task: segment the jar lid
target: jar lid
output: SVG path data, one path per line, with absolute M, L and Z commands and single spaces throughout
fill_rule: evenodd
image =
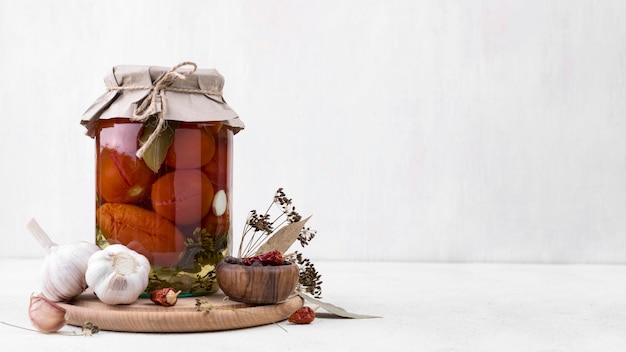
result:
M 129 65 L 115 66 L 104 80 L 108 91 L 98 98 L 85 112 L 82 117 L 81 124 L 87 128 L 87 135 L 93 138 L 96 134 L 97 121 L 101 119 L 120 118 L 128 118 L 135 121 L 146 121 L 148 117 L 156 115 L 159 119 L 192 122 L 219 121 L 228 126 L 236 133 L 245 127 L 235 111 L 227 104 L 222 95 L 224 80 L 223 76 L 215 69 L 197 69 L 196 63 L 184 62 L 172 68 L 153 66 L 137 66 Z

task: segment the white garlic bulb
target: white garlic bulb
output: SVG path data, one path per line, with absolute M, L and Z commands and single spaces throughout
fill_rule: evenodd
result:
M 130 304 L 136 301 L 140 294 L 147 288 L 150 269 L 150 263 L 146 257 L 120 244 L 115 244 L 107 247 L 100 251 L 95 253 L 89 258 L 87 271 L 85 275 L 87 283 L 99 299 L 104 303 L 112 305 L 121 304 Z
M 85 274 L 89 257 L 100 249 L 95 243 L 80 242 L 58 245 L 54 243 L 34 219 L 31 219 L 27 226 L 33 235 L 47 252 L 42 264 L 40 271 L 40 283 L 43 296 L 54 302 L 64 301 L 68 301 L 81 294 L 87 287 L 85 278 Z

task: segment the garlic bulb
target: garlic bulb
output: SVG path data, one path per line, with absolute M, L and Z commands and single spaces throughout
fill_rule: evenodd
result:
M 101 251 L 95 253 L 89 258 L 87 271 L 85 275 L 87 283 L 99 299 L 104 303 L 112 305 L 121 304 L 130 304 L 137 300 L 140 294 L 147 288 L 150 269 L 150 263 L 146 257 L 120 244 L 115 244 L 107 247 Z
M 34 327 L 41 332 L 49 333 L 57 331 L 67 324 L 67 310 L 49 300 L 44 297 L 32 295 L 30 299 L 29 312 L 29 317 Z
M 80 242 L 58 245 L 54 243 L 34 219 L 31 219 L 27 226 L 33 235 L 47 252 L 42 264 L 40 271 L 40 283 L 43 296 L 55 302 L 64 301 L 68 301 L 82 293 L 86 288 L 85 274 L 89 257 L 100 249 L 95 243 Z

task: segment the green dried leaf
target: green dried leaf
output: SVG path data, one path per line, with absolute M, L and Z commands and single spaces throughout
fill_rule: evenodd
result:
M 349 312 L 342 308 L 329 303 L 324 302 L 320 300 L 314 298 L 300 291 L 296 291 L 297 294 L 305 300 L 311 303 L 315 304 L 319 306 L 328 312 L 342 317 L 354 319 L 362 319 L 379 318 L 383 318 L 380 316 L 367 315 L 354 313 Z
M 257 255 L 269 252 L 275 249 L 284 254 L 292 245 L 297 240 L 300 233 L 305 224 L 310 219 L 311 215 L 305 219 L 285 226 L 276 231 L 265 243 L 258 248 L 256 255 Z
M 155 173 L 159 170 L 166 156 L 167 152 L 173 141 L 175 130 L 179 124 L 175 121 L 170 121 L 168 120 L 162 130 L 153 141 L 146 149 L 143 155 L 143 159 L 147 166 Z M 157 121 L 155 117 L 151 117 L 144 126 L 143 134 L 139 139 L 141 145 L 143 145 L 156 128 L 157 124 Z

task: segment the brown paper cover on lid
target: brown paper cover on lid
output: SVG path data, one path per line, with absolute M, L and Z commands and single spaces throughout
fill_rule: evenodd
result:
M 87 136 L 94 137 L 96 133 L 97 121 L 101 119 L 120 118 L 128 118 L 135 121 L 145 121 L 149 116 L 156 115 L 166 120 L 173 120 L 187 122 L 195 122 L 218 121 L 232 128 L 235 134 L 245 127 L 235 111 L 227 104 L 222 95 L 222 91 L 224 84 L 224 77 L 215 69 L 198 69 L 194 63 L 186 62 L 171 68 L 155 66 L 138 66 L 126 65 L 113 67 L 112 71 L 104 78 L 107 92 L 98 98 L 86 111 L 82 117 L 81 124 L 87 128 Z

